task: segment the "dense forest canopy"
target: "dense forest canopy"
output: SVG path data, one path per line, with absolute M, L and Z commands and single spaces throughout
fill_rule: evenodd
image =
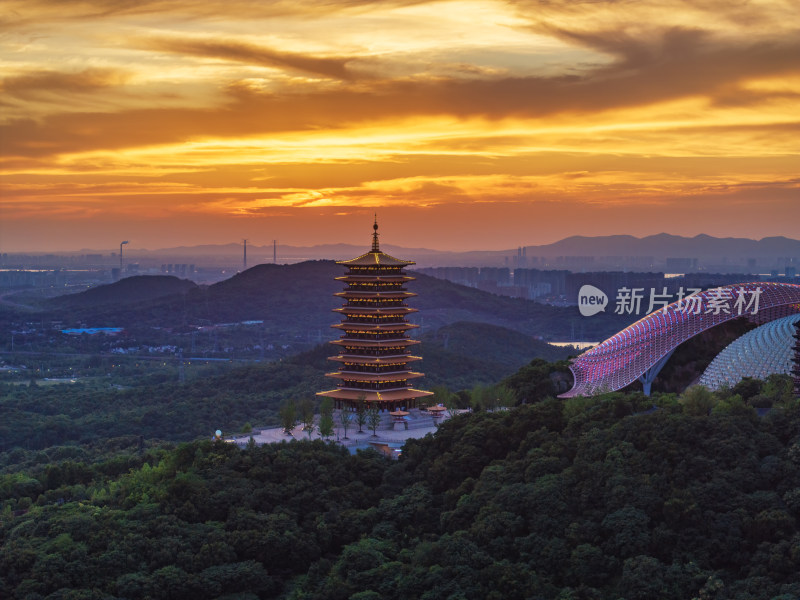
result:
M 92 448 L 63 446 L 42 452 L 16 450 L 2 454 L 0 551 L 0 598 L 231 598 L 362 599 L 392 598 L 461 599 L 686 599 L 787 600 L 800 597 L 800 410 L 787 377 L 774 377 L 766 382 L 749 381 L 715 394 L 695 387 L 680 395 L 623 393 L 561 401 L 548 397 L 563 367 L 538 361 L 505 382 L 526 404 L 513 409 L 467 414 L 448 420 L 435 434 L 408 443 L 396 463 L 370 451 L 351 455 L 337 445 L 304 441 L 241 449 L 222 442 L 199 441 L 140 449 L 135 436 L 98 443 Z M 754 406 L 771 406 L 762 417 Z

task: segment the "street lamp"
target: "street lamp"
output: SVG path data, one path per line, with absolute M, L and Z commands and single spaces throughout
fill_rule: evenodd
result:
M 130 242 L 128 241 L 122 241 L 120 244 L 120 251 L 119 255 L 120 259 L 120 274 L 122 274 L 123 266 L 123 245 L 127 244 Z

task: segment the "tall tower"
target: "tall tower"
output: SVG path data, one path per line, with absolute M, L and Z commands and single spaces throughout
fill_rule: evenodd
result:
M 335 279 L 346 284 L 344 291 L 334 294 L 345 299 L 344 306 L 333 310 L 344 316 L 341 323 L 331 326 L 342 331 L 342 336 L 331 343 L 340 347 L 340 354 L 329 359 L 339 363 L 339 370 L 326 375 L 340 381 L 339 388 L 318 393 L 318 396 L 333 398 L 337 408 L 355 408 L 362 399 L 367 405 L 390 410 L 415 408 L 419 399 L 431 396 L 431 392 L 411 388 L 411 381 L 424 375 L 409 369 L 408 363 L 421 360 L 421 357 L 411 355 L 409 350 L 420 342 L 408 337 L 408 332 L 418 326 L 407 322 L 406 317 L 417 310 L 406 306 L 405 300 L 416 295 L 405 290 L 404 284 L 415 279 L 403 273 L 401 269 L 416 263 L 395 258 L 380 251 L 377 219 L 373 226 L 373 243 L 370 251 L 354 259 L 336 262 L 349 268 L 348 273 Z

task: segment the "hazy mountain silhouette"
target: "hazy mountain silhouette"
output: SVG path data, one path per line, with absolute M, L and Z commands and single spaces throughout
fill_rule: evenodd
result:
M 751 258 L 780 257 L 800 257 L 800 240 L 780 236 L 768 237 L 758 240 L 747 238 L 719 238 L 704 234 L 690 237 L 661 233 L 640 238 L 630 235 L 586 236 L 572 236 L 550 244 L 540 245 L 526 245 L 528 256 L 652 256 L 658 258 L 670 257 L 727 258 L 732 260 Z M 486 261 L 501 262 L 504 257 L 516 254 L 517 249 L 485 250 L 478 248 L 463 252 L 445 251 L 427 248 L 410 248 L 382 243 L 382 248 L 389 253 L 413 258 L 430 265 L 439 260 L 443 264 L 480 264 Z M 364 245 L 339 243 L 308 246 L 277 245 L 279 262 L 285 259 L 340 259 L 362 254 Z M 237 261 L 242 254 L 242 244 L 232 244 L 185 246 L 152 250 L 130 250 L 138 254 L 193 257 L 225 256 Z M 273 245 L 251 245 L 247 249 L 252 262 L 272 259 Z
M 167 297 L 186 293 L 198 287 L 195 283 L 172 276 L 133 276 L 113 283 L 92 288 L 80 293 L 60 296 L 48 301 L 47 305 L 57 308 L 84 308 L 95 309 L 100 306 L 107 305 L 124 306 L 141 302 L 157 300 Z
M 79 321 L 91 326 L 152 327 L 176 328 L 253 320 L 261 320 L 272 333 L 289 336 L 313 336 L 317 339 L 329 339 L 339 335 L 329 327 L 341 318 L 330 310 L 342 305 L 341 299 L 332 295 L 342 289 L 342 284 L 333 279 L 345 270 L 331 261 L 308 261 L 291 265 L 258 265 L 221 282 L 206 287 L 168 277 L 154 276 L 133 277 L 79 294 L 60 297 L 47 302 L 47 311 L 66 322 Z M 580 317 L 576 308 L 553 307 L 526 300 L 497 295 L 416 273 L 417 280 L 408 284 L 408 289 L 418 294 L 408 304 L 420 310 L 411 319 L 422 326 L 421 334 L 458 321 L 481 322 L 508 328 L 526 335 L 565 340 L 578 326 L 584 339 L 603 339 L 628 323 L 613 315 L 599 315 L 591 320 Z
M 800 241 L 784 237 L 770 237 L 759 240 L 744 238 L 717 238 L 703 234 L 691 238 L 663 233 L 639 238 L 629 235 L 618 235 L 594 237 L 578 236 L 569 237 L 552 244 L 527 247 L 527 255 L 532 256 L 626 256 L 684 257 L 730 257 L 756 258 L 771 256 L 800 256 Z

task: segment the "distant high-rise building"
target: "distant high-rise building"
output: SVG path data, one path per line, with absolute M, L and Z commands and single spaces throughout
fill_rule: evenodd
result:
M 342 322 L 332 326 L 343 331 L 341 338 L 330 342 L 340 348 L 341 354 L 330 359 L 340 364 L 340 369 L 326 375 L 340 381 L 339 388 L 318 393 L 318 396 L 333 398 L 337 408 L 354 408 L 362 401 L 368 405 L 390 410 L 415 408 L 421 399 L 431 396 L 431 392 L 412 388 L 410 382 L 423 376 L 420 372 L 409 370 L 408 363 L 422 359 L 410 354 L 410 349 L 420 342 L 409 338 L 408 331 L 419 326 L 407 322 L 406 317 L 417 310 L 406 306 L 405 300 L 416 295 L 405 290 L 404 284 L 415 279 L 403 273 L 401 269 L 416 263 L 395 258 L 382 252 L 379 247 L 377 220 L 374 225 L 373 242 L 370 251 L 356 258 L 337 262 L 348 267 L 348 273 L 336 279 L 347 284 L 345 290 L 336 294 L 345 300 L 344 306 L 333 310 L 345 316 Z
M 665 265 L 668 272 L 675 273 L 682 273 L 691 270 L 697 266 L 697 259 L 678 257 L 667 257 L 665 260 Z

